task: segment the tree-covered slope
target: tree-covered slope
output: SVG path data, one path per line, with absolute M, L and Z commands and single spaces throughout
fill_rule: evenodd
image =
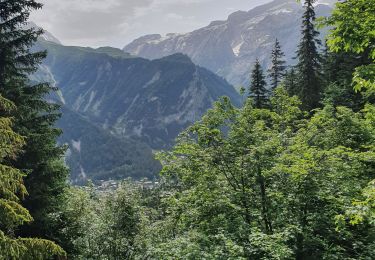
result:
M 130 177 L 137 179 L 144 178 L 153 179 L 160 170 L 160 164 L 155 160 L 151 148 L 145 144 L 137 140 L 116 137 L 107 131 L 89 122 L 83 116 L 65 107 L 62 110 L 62 117 L 58 122 L 57 126 L 63 129 L 63 134 L 59 142 L 69 145 L 66 161 L 70 167 L 71 175 L 71 180 L 75 183 L 83 183 L 88 179 L 92 179 L 93 181 L 113 179 L 124 179 Z

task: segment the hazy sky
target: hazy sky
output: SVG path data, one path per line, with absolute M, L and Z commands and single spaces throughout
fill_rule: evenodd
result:
M 164 34 L 172 32 L 182 33 L 191 31 L 206 25 L 213 20 L 225 20 L 230 13 L 239 10 L 243 10 L 247 11 L 256 6 L 272 0 L 38 0 L 46 5 L 43 9 L 32 14 L 31 20 L 50 32 L 66 45 L 96 46 L 110 46 L 121 47 L 138 37 L 146 34 L 157 33 Z

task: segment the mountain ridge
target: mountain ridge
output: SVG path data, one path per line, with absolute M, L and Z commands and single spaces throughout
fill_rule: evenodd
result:
M 70 150 L 66 159 L 73 172 L 72 177 L 74 182 L 79 183 L 86 179 L 99 179 L 135 177 L 134 178 L 151 177 L 157 174 L 158 165 L 153 158 L 152 150 L 165 149 L 173 145 L 175 139 L 181 131 L 196 121 L 222 96 L 229 96 L 235 104 L 240 105 L 240 96 L 227 81 L 208 70 L 194 64 L 188 56 L 181 54 L 175 54 L 151 61 L 143 58 L 126 55 L 120 50 L 107 47 L 98 49 L 66 46 L 40 39 L 34 50 L 47 50 L 48 54 L 38 72 L 31 77 L 34 82 L 48 81 L 59 90 L 50 97 L 63 105 L 63 115 L 58 125 L 65 133 L 61 138 L 60 142 L 69 144 Z M 108 158 L 101 163 L 107 167 L 95 164 L 99 159 L 90 162 L 90 158 Z M 117 151 L 112 157 L 120 156 L 119 160 L 111 162 L 111 157 L 106 157 L 113 151 Z M 137 152 L 140 156 L 130 156 L 128 152 Z M 144 158 L 144 167 L 140 158 Z
M 169 34 L 165 36 L 157 34 L 143 36 L 126 45 L 123 50 L 133 55 L 149 59 L 156 59 L 176 53 L 183 53 L 187 55 L 197 64 L 208 69 L 225 78 L 234 86 L 248 84 L 249 72 L 257 56 L 266 69 L 269 65 L 270 53 L 276 37 L 281 43 L 288 63 L 292 64 L 296 48 L 299 41 L 301 18 L 303 11 L 302 5 L 293 0 L 274 0 L 274 1 L 254 8 L 248 11 L 237 11 L 228 16 L 227 20 L 212 22 L 207 26 L 185 34 Z M 316 9 L 318 15 L 325 16 L 329 14 L 334 0 L 325 0 L 318 3 Z

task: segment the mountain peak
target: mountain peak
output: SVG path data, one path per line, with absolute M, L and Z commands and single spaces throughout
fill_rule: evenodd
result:
M 248 12 L 242 11 L 237 11 L 233 13 L 228 16 L 228 21 L 233 22 L 235 22 L 243 20 L 247 18 L 248 14 Z
M 162 58 L 158 60 L 165 61 L 170 61 L 182 63 L 186 63 L 193 64 L 193 63 L 190 57 L 182 53 L 176 53 Z
M 62 44 L 56 37 L 49 32 L 45 30 L 39 26 L 37 25 L 33 22 L 28 22 L 26 26 L 24 27 L 28 28 L 43 29 L 44 31 L 44 32 L 39 38 L 46 41 L 52 42 L 58 44 Z

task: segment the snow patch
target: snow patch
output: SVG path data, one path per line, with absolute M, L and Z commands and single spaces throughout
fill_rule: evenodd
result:
M 80 177 L 85 180 L 87 177 L 86 173 L 85 172 L 83 167 L 82 166 L 81 164 L 80 167 Z
M 62 93 L 60 89 L 59 88 L 56 92 L 56 94 L 57 94 L 59 98 L 62 103 L 63 104 L 64 104 L 65 106 L 66 102 Z
M 314 5 L 314 6 L 323 5 L 330 6 L 334 6 L 336 2 L 339 2 L 336 0 L 319 0 L 315 2 Z
M 284 13 L 292 13 L 293 11 L 293 10 L 285 8 L 283 9 L 276 10 L 271 14 L 276 15 Z
M 91 110 L 93 111 L 96 116 L 97 116 L 99 115 L 101 111 L 100 112 L 99 108 L 102 103 L 102 100 L 98 100 L 97 103 L 96 101 L 94 105 L 93 105 Z
M 49 67 L 45 65 L 41 65 L 41 66 L 47 74 L 50 79 L 50 84 L 53 86 L 51 87 L 57 88 L 57 82 L 54 76 Z M 66 102 L 60 89 L 59 88 L 56 92 L 57 95 L 62 103 L 63 104 L 64 104 L 65 106 Z
M 232 48 L 234 55 L 238 57 L 240 55 L 240 51 L 242 46 L 244 43 L 244 41 L 242 41 L 234 47 Z
M 86 113 L 89 108 L 96 95 L 96 92 L 95 91 L 91 91 L 90 94 L 89 100 L 87 104 L 84 109 L 84 113 L 85 111 Z
M 158 39 L 154 39 L 154 40 L 147 41 L 148 44 L 158 44 L 162 42 L 167 40 L 172 39 L 181 35 L 182 34 L 174 33 L 169 33 L 163 36 Z
M 72 140 L 72 147 L 77 151 L 80 153 L 81 151 L 81 142 L 79 139 L 78 141 Z

